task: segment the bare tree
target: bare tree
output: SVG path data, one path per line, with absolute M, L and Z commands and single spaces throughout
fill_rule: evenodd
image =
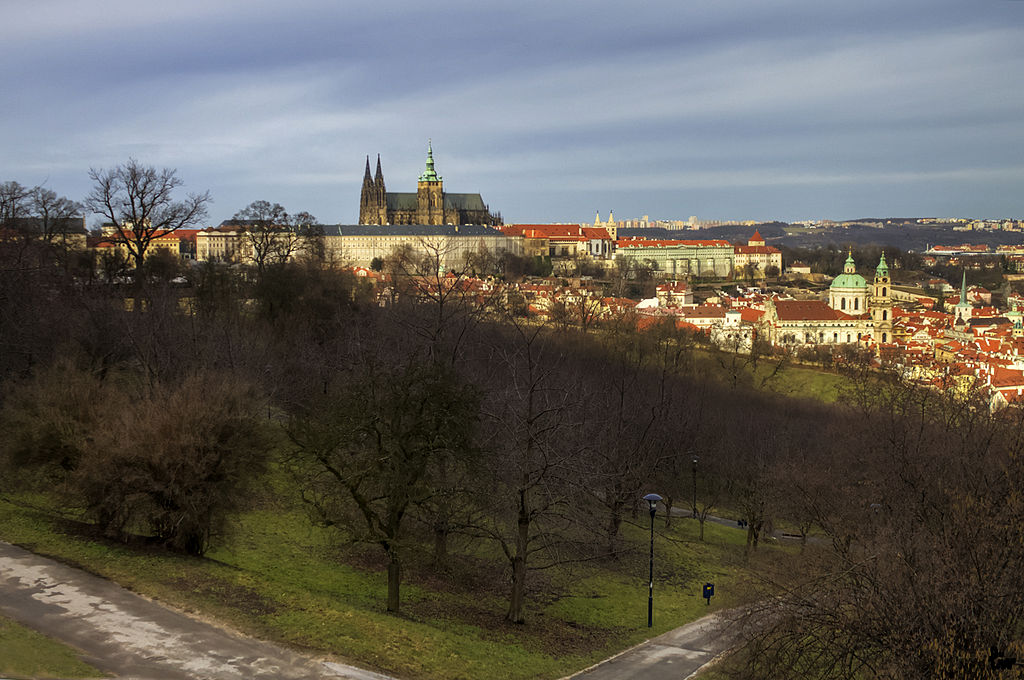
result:
M 324 400 L 323 406 L 295 420 L 290 429 L 297 453 L 295 470 L 303 481 L 303 497 L 325 525 L 345 526 L 362 540 L 379 545 L 387 561 L 387 611 L 399 612 L 402 563 L 411 509 L 432 493 L 428 480 L 429 469 L 438 459 L 468 448 L 476 419 L 477 398 L 475 392 L 444 365 L 412 358 L 389 367 L 366 361 L 335 399 Z
M 405 327 L 411 333 L 425 342 L 432 360 L 454 363 L 457 360 L 467 333 L 489 314 L 497 298 L 497 289 L 485 291 L 479 289 L 476 281 L 464 270 L 451 270 L 448 264 L 457 259 L 456 244 L 449 239 L 422 239 L 415 248 L 408 244 L 397 248 L 384 260 L 384 268 L 388 275 L 393 292 L 392 307 L 396 323 Z
M 1024 653 L 1021 626 L 1024 615 L 1024 594 L 1019 583 L 1024 564 L 1024 492 L 1021 463 L 1024 446 L 1024 419 L 1019 411 L 991 415 L 982 401 L 918 389 L 902 382 L 875 380 L 869 390 L 871 396 L 854 410 L 833 414 L 834 427 L 819 436 L 819 465 L 802 475 L 799 467 L 789 469 L 801 481 L 790 490 L 805 495 L 806 506 L 823 535 L 790 565 L 789 578 L 774 580 L 770 601 L 747 610 L 743 678 L 843 678 L 932 679 L 1021 677 L 1011 659 Z
M 8 181 L 0 185 L 0 227 L 9 228 L 17 220 L 28 215 L 29 208 L 29 200 L 31 196 L 32 190 L 15 181 Z
M 572 546 L 575 508 L 583 507 L 582 498 L 572 498 L 575 487 L 571 482 L 574 460 L 584 445 L 577 440 L 580 429 L 575 415 L 577 379 L 565 364 L 565 357 L 541 326 L 527 326 L 512 319 L 505 331 L 495 329 L 497 335 L 483 359 L 486 366 L 499 367 L 496 382 L 485 398 L 484 421 L 488 435 L 485 445 L 495 458 L 488 477 L 487 493 L 479 495 L 485 505 L 485 518 L 477 528 L 478 536 L 494 541 L 500 548 L 512 573 L 507 620 L 514 623 L 524 623 L 529 570 L 550 568 L 570 558 L 561 553 Z
M 307 248 L 313 226 L 317 219 L 307 212 L 301 212 L 293 216 L 288 213 L 282 205 L 258 199 L 237 212 L 232 218 L 241 224 L 246 238 L 252 250 L 252 259 L 261 278 L 267 267 L 283 265 Z
M 85 208 L 94 213 L 100 214 L 112 224 L 116 241 L 124 245 L 135 264 L 137 282 L 143 281 L 143 265 L 151 242 L 159 236 L 200 222 L 207 214 L 207 207 L 211 200 L 209 192 L 190 194 L 183 200 L 175 200 L 174 193 L 183 183 L 174 169 L 159 169 L 143 165 L 133 158 L 126 163 L 107 170 L 92 168 L 89 174 L 95 185 L 84 201 Z
M 81 217 L 83 209 L 82 205 L 41 186 L 37 186 L 32 190 L 30 200 L 30 208 L 33 216 L 38 220 L 39 232 L 40 237 L 47 243 L 57 245 L 67 246 L 69 233 L 73 229 L 81 233 L 83 224 Z

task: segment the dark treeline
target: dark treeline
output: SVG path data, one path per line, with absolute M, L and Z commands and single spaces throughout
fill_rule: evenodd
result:
M 53 491 L 65 509 L 109 539 L 146 541 L 199 555 L 220 538 L 225 519 L 248 498 L 246 491 L 268 464 L 289 471 L 316 521 L 340 528 L 342 535 L 377 546 L 389 575 L 388 609 L 398 610 L 403 563 L 426 556 L 441 570 L 468 541 L 487 541 L 507 560 L 510 620 L 522 622 L 531 571 L 586 560 L 616 560 L 635 551 L 622 529 L 636 519 L 638 498 L 654 490 L 675 506 L 693 510 L 692 456 L 700 457 L 698 512 L 702 519 L 727 497 L 717 491 L 729 477 L 728 495 L 749 514 L 752 548 L 760 539 L 772 508 L 759 500 L 758 475 L 769 463 L 747 466 L 748 455 L 763 455 L 760 445 L 738 445 L 732 430 L 756 422 L 787 418 L 774 401 L 743 392 L 742 381 L 718 385 L 701 375 L 692 338 L 669 325 L 639 334 L 626 322 L 586 334 L 566 324 L 536 324 L 440 275 L 429 262 L 389 261 L 393 302 L 384 308 L 352 274 L 311 258 L 269 268 L 259 275 L 212 264 L 191 269 L 186 285 L 150 276 L 143 288 L 84 279 L 39 257 L 30 268 L 22 250 L 0 270 L 0 373 L 3 383 L 4 469 L 7 486 Z
M 429 562 L 439 571 L 469 553 L 498 555 L 508 579 L 508 620 L 523 622 L 536 571 L 591 560 L 613 565 L 643 554 L 624 527 L 643 519 L 637 500 L 650 491 L 702 522 L 723 508 L 745 521 L 750 551 L 781 527 L 805 537 L 805 548 L 770 586 L 770 608 L 749 608 L 745 677 L 982 677 L 1018 644 L 1024 596 L 1016 581 L 1024 563 L 1024 481 L 1019 413 L 993 414 L 964 395 L 925 391 L 874 374 L 850 375 L 851 390 L 836 407 L 753 390 L 745 380 L 714 381 L 692 337 L 668 325 L 639 333 L 627 322 L 585 333 L 570 324 L 537 324 L 460 285 L 460 276 L 440 276 L 436 261 L 397 259 L 382 263 L 394 292 L 384 308 L 352 274 L 311 257 L 267 268 L 260 274 L 210 265 L 189 269 L 185 285 L 154 276 L 125 288 L 82 275 L 56 261 L 46 246 L 5 242 L 0 249 L 0 359 L 3 489 L 38 489 L 97 535 L 200 555 L 224 536 L 225 520 L 257 496 L 248 492 L 266 470 L 287 471 L 313 519 L 338 529 L 338 539 L 371 544 L 388 576 L 387 609 L 399 611 L 404 568 Z

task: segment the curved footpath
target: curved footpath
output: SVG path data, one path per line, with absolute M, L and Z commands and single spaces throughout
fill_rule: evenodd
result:
M 80 650 L 83 659 L 102 671 L 124 679 L 141 680 L 308 680 L 312 679 L 391 680 L 385 676 L 344 665 L 317 661 L 265 642 L 242 637 L 159 605 L 104 579 L 32 553 L 0 541 L 0 612 L 24 625 Z
M 730 648 L 733 640 L 724 628 L 724 622 L 720 613 L 715 613 L 649 640 L 564 680 L 684 680 L 693 676 L 705 665 Z

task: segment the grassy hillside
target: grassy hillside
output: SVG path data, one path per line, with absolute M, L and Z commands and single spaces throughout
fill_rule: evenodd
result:
M 706 580 L 716 581 L 719 595 L 710 609 L 732 603 L 746 571 L 741 530 L 708 524 L 706 542 L 698 542 L 696 522 L 677 519 L 667 531 L 659 517 L 656 538 L 654 631 L 646 628 L 647 572 L 647 514 L 625 530 L 631 548 L 618 560 L 571 565 L 532 574 L 527 624 L 514 626 L 503 621 L 508 577 L 488 545 L 463 542 L 449 570 L 431 570 L 424 555 L 407 563 L 402 615 L 386 615 L 384 566 L 373 546 L 346 545 L 339 532 L 314 526 L 300 506 L 269 488 L 254 508 L 234 518 L 232 534 L 205 558 L 184 557 L 161 550 L 110 543 L 80 535 L 74 527 L 54 513 L 24 505 L 25 498 L 0 502 L 0 538 L 83 568 L 182 609 L 211 617 L 248 633 L 285 643 L 305 651 L 407 678 L 458 679 L 482 678 L 513 679 L 562 677 L 653 635 L 673 628 L 708 612 L 699 590 Z

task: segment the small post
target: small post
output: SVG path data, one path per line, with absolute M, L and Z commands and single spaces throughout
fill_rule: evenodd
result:
M 649 571 L 649 588 L 648 611 L 648 628 L 651 628 L 653 624 L 653 568 L 654 546 L 654 524 L 657 503 L 663 499 L 658 495 L 651 493 L 642 498 L 649 503 L 650 517 L 650 548 Z
M 692 506 L 693 518 L 698 518 L 697 503 L 697 469 L 698 457 L 694 456 L 692 460 L 692 478 L 693 482 L 692 489 L 693 493 Z

